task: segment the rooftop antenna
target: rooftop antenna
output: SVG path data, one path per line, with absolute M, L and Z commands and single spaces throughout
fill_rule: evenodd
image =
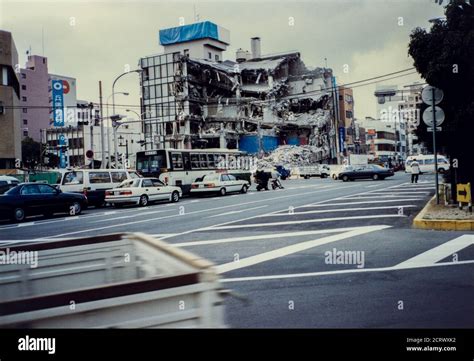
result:
M 193 5 L 194 16 L 194 20 L 197 22 L 199 21 L 199 17 L 200 17 L 198 13 L 196 11 L 196 5 Z
M 42 27 L 42 54 L 43 58 L 45 54 L 44 51 L 44 27 Z

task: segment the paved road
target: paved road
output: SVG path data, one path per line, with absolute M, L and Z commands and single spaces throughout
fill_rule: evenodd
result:
M 418 184 L 410 184 L 407 175 L 397 173 L 395 177 L 382 181 L 359 181 L 345 183 L 328 179 L 297 180 L 285 181 L 283 190 L 232 195 L 220 197 L 186 198 L 177 204 L 158 204 L 143 208 L 106 209 L 91 209 L 76 217 L 57 217 L 53 219 L 33 219 L 20 225 L 0 223 L 0 244 L 9 244 L 122 232 L 143 232 L 152 234 L 215 262 L 227 288 L 234 292 L 226 301 L 226 320 L 230 327 L 474 327 L 474 235 L 469 232 L 440 232 L 411 229 L 411 220 L 434 192 L 434 177 L 424 176 Z

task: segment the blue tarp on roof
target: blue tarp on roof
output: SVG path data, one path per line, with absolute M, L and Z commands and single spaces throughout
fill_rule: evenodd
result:
M 206 38 L 211 38 L 219 41 L 218 30 L 217 25 L 209 21 L 204 22 L 165 29 L 159 31 L 159 40 L 161 45 L 167 45 L 189 41 L 194 40 Z

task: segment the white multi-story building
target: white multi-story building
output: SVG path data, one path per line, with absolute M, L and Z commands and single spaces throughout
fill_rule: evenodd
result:
M 394 124 L 389 122 L 378 120 L 371 117 L 367 117 L 362 120 L 358 120 L 358 124 L 365 129 L 366 146 L 367 146 L 368 153 L 373 159 L 377 159 L 386 162 L 390 157 L 393 161 L 397 159 L 396 145 L 397 143 L 396 132 Z

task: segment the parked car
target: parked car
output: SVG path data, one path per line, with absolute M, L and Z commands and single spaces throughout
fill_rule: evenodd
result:
M 19 222 L 23 221 L 27 216 L 38 215 L 51 216 L 55 213 L 67 213 L 73 215 L 79 215 L 87 206 L 87 198 L 82 194 L 70 193 L 66 193 L 50 185 L 42 183 L 21 183 L 0 196 L 0 218 L 7 218 Z
M 80 169 L 76 170 L 70 170 L 63 173 L 59 184 L 61 191 L 70 192 L 84 193 L 87 197 L 90 205 L 100 207 L 105 204 L 105 190 L 119 186 L 124 180 L 131 179 L 136 179 L 141 177 L 134 171 L 123 169 Z
M 335 180 L 339 179 L 339 175 L 341 172 L 348 171 L 352 170 L 354 167 L 350 165 L 336 165 L 329 168 L 331 169 L 330 173 L 330 177 Z
M 10 189 L 18 185 L 20 182 L 17 178 L 9 176 L 0 176 L 0 194 L 3 194 Z
M 344 181 L 352 181 L 356 179 L 365 179 L 382 180 L 386 178 L 395 175 L 392 169 L 385 168 L 378 165 L 372 164 L 368 164 L 370 165 L 359 166 L 351 169 L 347 169 L 339 173 L 338 178 Z
M 178 202 L 182 195 L 182 191 L 180 187 L 166 185 L 156 178 L 138 178 L 123 181 L 118 187 L 105 191 L 105 202 L 110 204 L 116 207 L 120 207 L 126 204 L 133 204 L 141 206 L 146 206 L 151 202 L 168 200 L 166 201 Z
M 249 182 L 246 180 L 241 180 L 230 174 L 222 173 L 210 173 L 192 183 L 191 188 L 191 194 L 206 193 L 217 193 L 223 196 L 231 192 L 236 192 L 247 193 L 249 186 Z

